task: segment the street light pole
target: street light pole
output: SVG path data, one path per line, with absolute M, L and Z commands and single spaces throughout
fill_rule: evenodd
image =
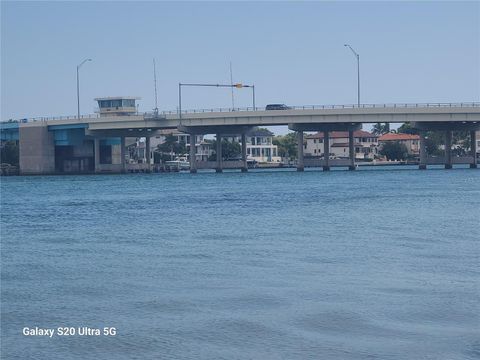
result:
M 250 86 L 252 87 L 253 101 L 253 111 L 256 111 L 255 98 L 255 87 L 254 85 Z
M 183 118 L 182 117 L 181 102 L 181 88 L 182 84 L 180 82 L 179 85 L 179 108 L 178 106 L 179 114 L 179 119 Z
M 344 44 L 344 46 L 350 48 L 350 49 L 353 53 L 355 56 L 357 60 L 357 99 L 358 107 L 360 107 L 360 73 L 359 58 L 359 54 L 348 44 Z
M 76 69 L 77 81 L 77 118 L 80 119 L 80 103 L 79 86 L 79 70 L 82 65 L 86 62 L 88 61 L 92 61 L 92 59 L 84 59 L 79 65 L 78 64 Z

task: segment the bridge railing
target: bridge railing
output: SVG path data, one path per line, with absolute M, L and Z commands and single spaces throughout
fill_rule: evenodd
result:
M 462 107 L 480 107 L 480 102 L 462 102 L 460 103 L 396 103 L 374 104 L 364 104 L 328 105 L 301 105 L 287 106 L 293 110 L 316 110 L 339 109 L 371 108 L 440 108 L 451 107 L 455 108 Z M 265 107 L 243 107 L 241 108 L 210 108 L 202 109 L 182 110 L 182 114 L 208 113 L 211 112 L 233 112 L 238 111 L 242 112 L 247 111 L 265 111 Z M 162 114 L 178 114 L 178 110 L 176 111 L 163 111 Z
M 16 120 L 12 119 L 6 121 L 2 121 L 2 123 L 19 123 L 38 122 L 42 122 L 60 120 L 74 120 L 78 119 L 78 115 L 67 115 L 65 116 L 54 116 L 36 117 L 30 118 L 14 119 Z M 98 118 L 100 114 L 88 114 L 84 115 L 80 115 L 80 119 Z
M 480 107 L 480 102 L 462 102 L 458 103 L 396 103 L 374 104 L 365 104 L 327 105 L 303 105 L 289 106 L 290 109 L 295 110 L 312 110 L 345 109 L 350 109 L 363 108 L 367 109 L 378 108 L 439 108 Z M 219 112 L 240 112 L 265 111 L 265 107 L 241 107 L 237 108 L 212 108 L 200 109 L 182 110 L 182 114 L 197 114 Z M 38 117 L 2 121 L 2 123 L 10 122 L 21 123 L 41 121 L 70 120 L 78 119 L 76 115 L 70 115 L 68 116 Z M 136 115 L 143 115 L 146 117 L 154 117 L 160 115 L 160 117 L 164 117 L 166 115 L 178 115 L 178 110 L 173 110 L 169 111 L 162 111 L 157 113 L 151 112 L 146 112 L 135 114 Z M 83 115 L 81 115 L 79 119 L 96 118 L 100 118 L 99 113 Z

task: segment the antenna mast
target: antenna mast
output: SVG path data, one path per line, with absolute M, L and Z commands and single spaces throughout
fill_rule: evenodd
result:
M 155 99 L 155 106 L 154 110 L 155 114 L 158 114 L 158 107 L 157 90 L 156 72 L 156 67 L 155 58 L 153 58 L 153 63 L 154 77 L 154 81 Z

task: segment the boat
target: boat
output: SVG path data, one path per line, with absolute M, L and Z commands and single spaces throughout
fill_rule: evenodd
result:
M 179 156 L 181 157 L 176 157 L 175 160 L 165 161 L 165 166 L 171 169 L 184 170 L 189 170 L 190 168 L 190 164 L 186 156 Z

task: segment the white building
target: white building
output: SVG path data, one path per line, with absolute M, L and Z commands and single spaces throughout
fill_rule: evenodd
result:
M 274 162 L 281 162 L 281 158 L 278 154 L 278 146 L 273 144 L 273 138 L 274 134 L 267 129 L 257 127 L 246 133 L 247 155 L 248 160 L 254 160 L 259 163 Z M 228 137 L 227 140 L 241 143 L 241 137 L 236 136 L 234 137 Z
M 378 154 L 378 137 L 375 135 L 363 130 L 358 130 L 353 132 L 354 138 L 355 158 L 359 160 L 372 159 Z M 349 135 L 348 131 L 329 131 L 330 151 L 330 157 L 343 158 L 349 158 Z M 319 132 L 315 134 L 305 136 L 304 149 L 304 155 L 308 157 L 324 157 L 324 132 Z
M 278 149 L 277 145 L 273 145 L 273 133 L 266 129 L 256 128 L 246 133 L 247 147 L 247 157 L 254 160 L 258 162 L 280 162 L 281 158 L 278 154 Z

